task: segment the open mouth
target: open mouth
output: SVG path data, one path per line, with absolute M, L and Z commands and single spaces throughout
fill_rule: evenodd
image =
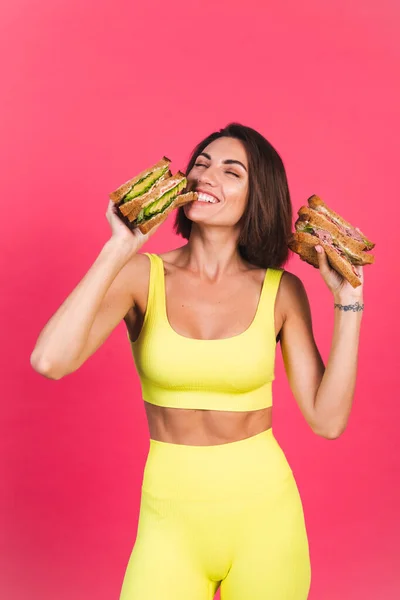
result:
M 197 202 L 200 202 L 214 204 L 219 203 L 219 201 L 215 196 L 202 192 L 198 192 L 198 197 Z

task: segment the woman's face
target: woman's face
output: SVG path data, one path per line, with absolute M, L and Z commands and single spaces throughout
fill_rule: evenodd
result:
M 188 182 L 187 189 L 198 191 L 200 200 L 186 204 L 183 208 L 185 215 L 193 222 L 213 225 L 228 226 L 235 226 L 242 216 L 246 207 L 248 199 L 249 178 L 248 173 L 248 162 L 245 149 L 241 142 L 235 138 L 221 137 L 209 144 L 197 158 L 193 167 L 187 177 Z

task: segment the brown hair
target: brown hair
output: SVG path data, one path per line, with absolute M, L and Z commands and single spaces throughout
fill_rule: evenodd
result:
M 200 142 L 193 151 L 186 169 L 186 176 L 191 171 L 198 156 L 209 144 L 221 137 L 230 137 L 240 140 L 244 145 L 247 155 L 249 166 L 249 193 L 248 204 L 242 219 L 242 226 L 239 238 L 239 251 L 243 259 L 261 268 L 280 267 L 287 261 L 289 256 L 288 241 L 292 227 L 292 207 L 285 169 L 281 158 L 272 145 L 259 133 L 255 130 L 237 123 L 231 123 L 224 128 L 211 134 Z M 192 223 L 186 216 L 181 206 L 177 212 L 174 227 L 175 231 L 183 237 L 189 239 Z

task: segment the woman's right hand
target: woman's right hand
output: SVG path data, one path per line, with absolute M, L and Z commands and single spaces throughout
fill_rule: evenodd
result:
M 134 255 L 147 241 L 155 232 L 161 224 L 161 222 L 146 234 L 142 234 L 138 227 L 132 230 L 131 231 L 118 215 L 116 204 L 110 199 L 106 213 L 106 217 L 110 225 L 112 234 L 111 237 L 114 241 L 118 241 Z

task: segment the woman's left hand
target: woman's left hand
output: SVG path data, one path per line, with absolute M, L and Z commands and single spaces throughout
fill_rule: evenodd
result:
M 329 263 L 324 249 L 322 244 L 315 246 L 318 258 L 320 272 L 326 284 L 337 300 L 363 300 L 363 286 L 364 280 L 363 271 L 363 267 L 358 265 L 355 267 L 361 281 L 361 285 L 355 288 L 344 278 L 336 271 L 332 269 Z

